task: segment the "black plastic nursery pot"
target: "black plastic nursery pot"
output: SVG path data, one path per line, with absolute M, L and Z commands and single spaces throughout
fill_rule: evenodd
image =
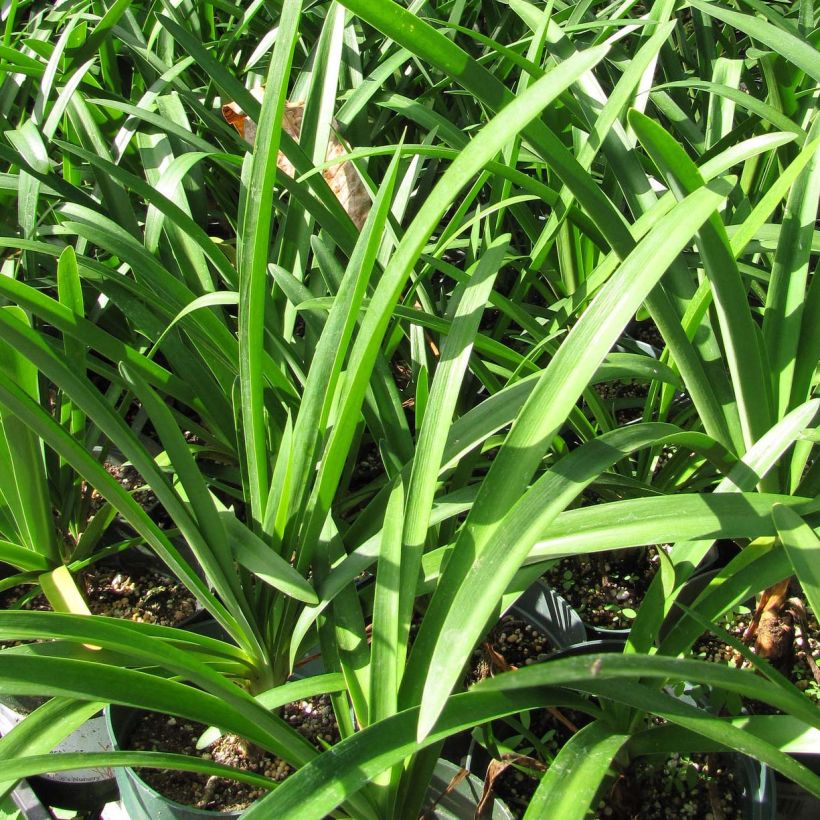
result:
M 586 641 L 588 636 L 586 628 L 576 610 L 561 596 L 541 579 L 537 579 L 531 586 L 527 588 L 510 608 L 508 612 L 517 616 L 545 635 L 556 649 L 564 649 Z
M 776 776 L 778 816 L 790 820 L 816 820 L 820 815 L 820 799 L 805 790 L 792 782 L 780 777 Z M 820 754 L 796 756 L 798 760 L 806 765 L 816 773 L 820 773 Z
M 734 754 L 733 758 L 735 774 L 741 784 L 742 791 L 741 802 L 744 820 L 774 820 L 778 817 L 777 804 L 777 790 L 774 772 L 758 761 L 744 755 Z
M 123 807 L 130 820 L 194 820 L 198 818 L 238 818 L 241 812 L 217 812 L 200 809 L 179 803 L 163 796 L 142 780 L 134 769 L 129 767 L 118 767 L 115 772 Z M 425 816 L 431 820 L 460 820 L 473 817 L 482 796 L 483 782 L 471 773 L 448 791 L 448 787 L 460 770 L 460 766 L 440 758 L 434 770 L 424 807 L 429 812 Z M 113 749 L 120 750 L 141 713 L 136 710 L 119 706 L 110 706 L 105 713 Z M 512 820 L 513 815 L 500 800 L 494 800 L 491 810 L 481 815 L 489 820 Z

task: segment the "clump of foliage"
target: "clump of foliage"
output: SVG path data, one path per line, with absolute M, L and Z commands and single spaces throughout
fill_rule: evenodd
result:
M 0 743 L 5 780 L 93 763 L 185 768 L 224 776 L 218 764 L 159 752 L 48 757 L 51 746 L 106 702 L 168 712 L 239 734 L 299 769 L 246 813 L 250 817 L 321 817 L 339 808 L 356 817 L 416 817 L 444 738 L 535 707 L 570 706 L 595 718 L 568 741 L 542 778 L 526 816 L 581 817 L 596 800 L 613 764 L 652 752 L 733 750 L 752 755 L 817 794 L 819 778 L 787 754 L 820 727 L 816 706 L 764 660 L 754 673 L 686 658 L 705 624 L 796 574 L 815 614 L 820 606 L 816 369 L 820 349 L 816 219 L 820 180 L 816 20 L 809 2 L 506 3 L 363 0 L 250 3 L 83 1 L 7 3 L 0 60 L 1 264 L 0 344 L 38 373 L 39 392 L 8 379 L 0 382 L 1 418 L 30 431 L 32 445 L 99 492 L 223 627 L 225 639 L 70 612 L 0 612 L 0 639 L 49 639 L 0 651 L 0 693 L 55 696 Z M 562 555 L 672 543 L 635 617 L 625 653 L 552 660 L 489 678 L 462 692 L 464 664 L 503 609 Z M 330 692 L 343 740 L 321 754 L 276 715 L 288 700 Z M 359 232 L 322 176 L 331 133 L 337 133 L 374 201 Z M 669 693 L 669 682 L 687 682 L 764 701 L 782 712 L 771 721 L 718 717 Z M 93 448 L 99 440 L 120 450 L 152 490 L 174 527 L 164 529 L 106 472 Z M 733 539 L 742 549 L 681 616 L 674 599 L 717 539 Z M 39 571 L 39 547 L 3 526 L 0 561 Z M 595 388 L 627 382 L 638 412 L 624 420 Z M 231 100 L 258 124 L 252 148 L 220 116 Z M 303 681 L 287 682 L 299 657 L 318 645 L 326 672 Z M 305 101 L 298 143 L 281 127 L 286 101 Z M 658 330 L 653 345 L 631 337 L 636 318 Z M 63 397 L 70 412 L 48 406 L 49 387 Z M 280 150 L 296 170 L 293 177 L 276 168 Z

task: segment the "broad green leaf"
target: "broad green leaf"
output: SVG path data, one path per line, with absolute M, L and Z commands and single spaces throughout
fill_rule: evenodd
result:
M 56 524 L 52 513 L 42 444 L 34 433 L 6 406 L 0 403 L 0 493 L 14 518 L 19 541 L 29 549 L 40 554 L 52 567 L 61 560 L 57 539 Z M 0 343 L 0 373 L 10 386 L 17 388 L 33 401 L 39 402 L 40 394 L 37 369 L 13 343 L 3 340 Z M 30 331 L 30 322 L 24 311 L 16 306 L 5 306 L 0 312 L 0 319 L 8 321 L 11 326 Z
M 536 820 L 551 812 L 557 812 L 556 816 L 570 820 L 583 820 L 594 803 L 594 799 L 613 764 L 613 760 L 628 739 L 628 735 L 617 733 L 601 721 L 594 721 L 571 736 L 548 767 L 531 799 L 524 817 Z
M 238 519 L 233 510 L 219 512 L 219 517 L 223 524 L 238 562 L 268 584 L 289 596 L 309 604 L 317 603 L 317 596 L 312 586 L 291 564 L 286 561 Z
M 772 416 L 769 386 L 765 377 L 764 362 L 756 341 L 756 328 L 748 303 L 745 286 L 737 269 L 725 229 L 718 213 L 714 213 L 698 230 L 698 247 L 706 273 L 709 277 L 718 314 L 727 365 L 732 377 L 732 384 L 738 404 L 746 450 L 771 426 Z M 629 114 L 630 125 L 679 198 L 689 195 L 703 185 L 703 179 L 694 164 L 675 140 L 658 124 L 636 111 Z
M 99 700 L 185 716 L 209 725 L 213 723 L 261 745 L 287 760 L 302 764 L 315 754 L 312 746 L 280 719 L 258 704 L 251 695 L 186 651 L 141 635 L 136 631 L 122 628 L 115 619 L 34 612 L 2 612 L 0 616 L 0 632 L 6 640 L 34 637 L 52 637 L 107 648 L 180 675 L 202 689 L 143 672 L 82 660 L 17 654 L 9 650 L 4 651 L 0 672 L 0 693 L 14 694 L 67 696 L 83 700 Z
M 820 612 L 820 540 L 813 529 L 794 511 L 782 505 L 775 504 L 772 509 L 772 513 L 780 539 L 785 549 L 791 564 L 814 613 Z
M 778 413 L 783 416 L 794 404 L 803 402 L 810 394 L 810 385 L 815 363 L 798 359 L 803 321 L 813 322 L 816 317 L 805 311 L 811 252 L 811 243 L 820 197 L 820 153 L 816 153 L 796 179 L 788 195 L 767 293 L 763 322 L 763 335 L 767 347 L 773 388 Z M 815 113 L 808 137 L 810 143 L 820 138 L 820 117 Z

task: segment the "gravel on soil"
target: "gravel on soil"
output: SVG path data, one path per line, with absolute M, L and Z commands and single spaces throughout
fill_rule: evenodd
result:
M 477 682 L 493 675 L 546 660 L 550 652 L 554 649 L 546 635 L 514 615 L 505 615 L 473 652 L 468 675 L 468 685 Z

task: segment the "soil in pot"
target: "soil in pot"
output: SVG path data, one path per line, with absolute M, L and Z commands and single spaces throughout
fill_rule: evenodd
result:
M 621 426 L 629 424 L 641 419 L 648 392 L 648 386 L 646 382 L 633 380 L 618 380 L 609 382 L 602 382 L 594 385 L 594 389 L 607 407 L 617 423 Z
M 92 613 L 130 620 L 168 626 L 178 625 L 191 617 L 196 611 L 196 601 L 186 587 L 171 577 L 157 570 L 146 566 L 112 567 L 103 565 L 91 565 L 83 574 L 87 602 Z M 31 596 L 32 586 L 12 588 L 0 594 L 0 609 L 20 608 L 27 610 L 50 611 L 51 607 L 43 594 Z
M 285 761 L 250 744 L 235 735 L 224 735 L 204 750 L 196 750 L 197 741 L 207 727 L 199 723 L 152 712 L 141 715 L 122 744 L 124 749 L 171 752 L 201 757 L 268 777 L 276 781 L 284 780 L 293 770 Z M 189 772 L 153 769 L 137 769 L 140 778 L 167 799 L 203 810 L 227 812 L 241 811 L 265 793 L 245 783 Z M 321 696 L 294 702 L 283 707 L 282 717 L 319 749 L 337 743 L 340 737 L 329 697 Z
M 156 569 L 146 568 L 124 570 L 92 567 L 85 575 L 86 590 L 90 608 L 93 614 L 108 615 L 134 621 L 170 626 L 178 625 L 193 616 L 196 611 L 196 600 L 183 584 Z
M 110 459 L 105 461 L 103 465 L 105 469 L 125 490 L 129 492 L 145 511 L 151 511 L 158 503 L 155 494 L 147 487 L 138 471 L 128 463 L 118 463 Z M 104 505 L 105 500 L 95 488 L 90 489 L 90 505 L 92 514 L 96 513 Z
M 497 624 L 473 652 L 466 684 L 471 685 L 488 677 L 517 668 L 544 661 L 555 648 L 547 636 L 521 618 L 508 613 L 502 617 Z
M 660 332 L 652 319 L 639 320 L 633 320 L 627 328 L 627 332 L 630 337 L 636 341 L 645 343 L 659 351 L 663 350 L 666 344 Z
M 628 629 L 659 566 L 659 555 L 657 547 L 602 552 L 563 558 L 543 576 L 547 583 L 562 595 L 578 612 L 585 624 L 602 629 Z
M 674 753 L 666 758 L 661 756 L 645 757 L 634 760 L 606 791 L 597 807 L 597 817 L 618 820 L 680 820 L 687 818 L 699 820 L 732 820 L 743 817 L 743 786 L 737 776 L 731 757 L 723 755 L 683 754 Z

